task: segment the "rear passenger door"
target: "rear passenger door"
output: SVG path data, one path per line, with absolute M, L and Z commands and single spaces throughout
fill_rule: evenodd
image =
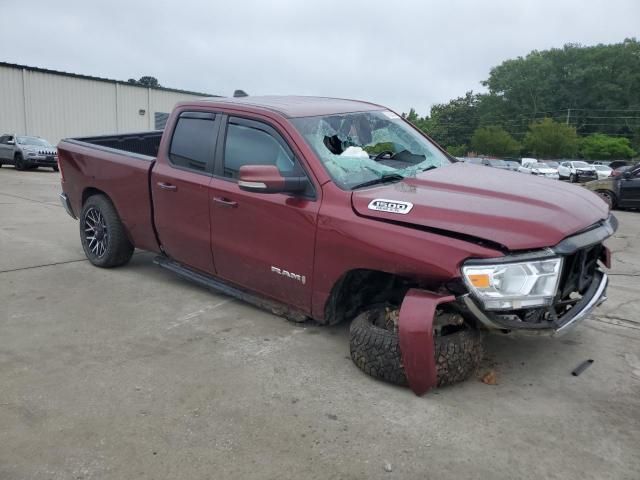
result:
M 167 133 L 171 132 L 171 139 L 168 145 L 160 149 L 151 177 L 151 187 L 153 198 L 155 226 L 164 252 L 174 260 L 203 272 L 213 274 L 215 270 L 210 247 L 210 208 L 208 189 L 212 174 L 214 155 L 221 115 L 215 113 L 199 111 L 182 111 L 172 125 L 167 126 Z
M 283 132 L 276 130 L 276 126 L 262 121 L 234 117 L 230 117 L 220 136 L 215 175 L 210 186 L 212 251 L 218 274 L 228 281 L 309 312 L 311 299 L 311 284 L 317 215 L 320 203 L 310 175 L 303 168 L 292 144 L 288 143 Z M 243 191 L 237 185 L 238 171 L 242 165 L 276 165 L 283 176 L 307 176 L 310 181 L 309 191 L 296 195 L 280 193 L 268 194 Z

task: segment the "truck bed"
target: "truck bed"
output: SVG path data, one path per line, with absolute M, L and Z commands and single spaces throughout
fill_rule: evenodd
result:
M 77 138 L 72 140 L 121 151 L 155 158 L 157 155 L 163 131 L 151 131 L 147 132 L 120 134 L 97 136 Z
M 157 252 L 159 248 L 152 220 L 152 204 L 150 186 L 150 175 L 159 147 L 162 131 L 75 138 L 62 140 L 58 146 L 59 163 L 63 177 L 63 189 L 67 194 L 76 217 L 80 215 L 84 199 L 93 194 L 103 192 L 109 196 L 120 215 L 130 240 L 136 247 Z

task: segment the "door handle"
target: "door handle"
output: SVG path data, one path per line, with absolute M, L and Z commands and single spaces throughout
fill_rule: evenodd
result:
M 229 208 L 237 208 L 238 204 L 237 202 L 226 198 L 220 197 L 213 197 L 213 201 L 221 205 L 222 206 Z
M 177 186 L 174 185 L 169 183 L 162 182 L 158 182 L 157 184 L 161 189 L 171 191 L 175 191 L 177 190 Z

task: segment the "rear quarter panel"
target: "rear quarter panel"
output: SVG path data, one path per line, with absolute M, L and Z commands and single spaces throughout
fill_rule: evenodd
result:
M 151 198 L 149 190 L 149 174 L 155 162 L 128 155 L 96 148 L 71 141 L 62 141 L 58 146 L 59 161 L 63 174 L 62 189 L 69 198 L 74 211 L 79 217 L 83 204 L 83 195 L 90 189 L 96 189 L 108 195 L 115 207 L 124 225 L 130 240 L 138 248 L 158 252 L 159 248 L 153 227 Z

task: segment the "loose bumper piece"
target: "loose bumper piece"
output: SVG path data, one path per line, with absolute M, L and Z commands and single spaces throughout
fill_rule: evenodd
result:
M 401 306 L 399 316 L 399 339 L 403 365 L 410 388 L 415 394 L 420 396 L 437 385 L 437 377 L 433 333 L 433 323 L 438 305 L 454 301 L 456 297 L 439 295 L 419 289 L 412 289 L 407 292 Z

